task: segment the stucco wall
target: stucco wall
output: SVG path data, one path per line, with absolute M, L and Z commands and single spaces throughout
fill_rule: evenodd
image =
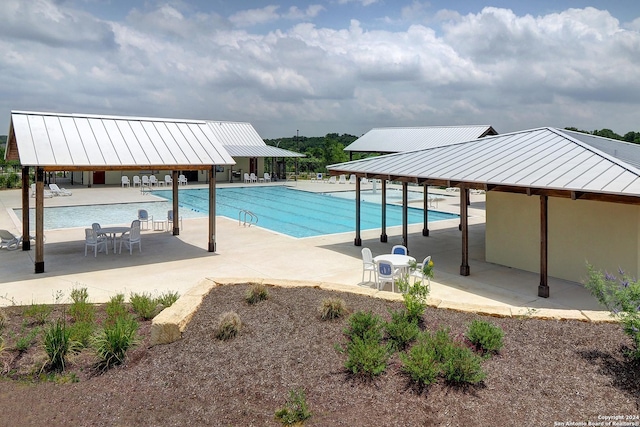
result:
M 550 276 L 581 282 L 584 278 L 586 273 L 585 262 L 589 262 L 599 269 L 615 272 L 621 267 L 632 276 L 638 277 L 639 267 L 640 207 L 620 204 L 557 198 L 549 197 L 548 224 L 549 228 L 548 245 L 548 267 Z M 486 257 L 487 261 L 535 272 L 539 271 L 540 214 L 539 209 L 540 204 L 539 197 L 505 193 L 497 193 L 487 192 Z

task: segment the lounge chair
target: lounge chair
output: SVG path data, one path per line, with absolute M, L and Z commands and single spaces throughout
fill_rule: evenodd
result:
M 344 174 L 340 175 L 339 178 L 338 183 L 341 184 L 346 184 L 346 178 Z
M 184 174 L 180 174 L 178 178 L 178 184 L 181 185 L 187 185 L 187 179 Z
M 335 176 L 331 176 L 328 180 L 328 183 L 331 184 L 335 184 L 336 182 L 336 178 Z
M 356 184 L 356 182 L 357 178 L 355 174 L 351 174 L 348 182 L 350 184 Z
M 108 254 L 108 239 L 104 236 L 99 236 L 94 228 L 86 228 L 85 231 L 85 257 L 87 254 L 87 249 L 92 246 L 94 250 L 94 257 L 98 257 L 97 256 L 98 251 L 104 248 L 105 253 Z
M 126 187 L 130 187 L 130 180 L 128 176 L 123 175 L 121 178 L 121 186 L 122 188 Z
M 22 242 L 22 237 L 13 235 L 12 233 L 7 230 L 2 229 L 0 232 L 0 248 L 5 248 L 8 250 L 14 250 L 18 249 Z
M 131 225 L 130 231 L 123 233 L 120 239 L 120 244 L 119 253 L 121 253 L 123 243 L 127 248 L 128 246 L 131 256 L 132 252 L 132 247 L 137 243 L 139 247 L 139 251 L 141 252 L 141 243 L 140 224 L 140 220 L 134 220 Z
M 46 198 L 51 198 L 55 195 L 45 188 L 43 192 L 43 196 Z M 36 185 L 37 184 L 33 183 L 30 188 L 31 188 L 31 197 L 36 197 Z
M 64 188 L 60 188 L 57 184 L 53 183 L 49 183 L 49 188 L 51 192 L 54 196 L 71 196 L 72 192 Z

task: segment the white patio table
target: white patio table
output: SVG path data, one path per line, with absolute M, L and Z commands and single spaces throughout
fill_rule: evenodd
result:
M 377 256 L 373 258 L 374 262 L 385 261 L 391 263 L 395 268 L 402 269 L 404 273 L 408 273 L 408 269 L 411 264 L 416 262 L 415 258 L 407 255 L 395 254 L 383 254 Z
M 115 254 L 116 252 L 116 235 L 120 233 L 120 234 L 131 231 L 131 227 L 123 226 L 113 226 L 111 227 L 100 227 L 99 233 L 107 235 L 109 239 L 113 240 L 113 248 Z

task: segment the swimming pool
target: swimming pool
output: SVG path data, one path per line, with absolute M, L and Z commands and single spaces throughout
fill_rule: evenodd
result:
M 258 216 L 258 226 L 291 236 L 299 238 L 355 231 L 355 209 L 353 199 L 334 197 L 330 195 L 296 190 L 281 186 L 252 186 L 216 188 L 216 214 L 237 220 L 240 210 L 249 210 Z M 45 207 L 44 224 L 45 230 L 76 227 L 89 227 L 94 221 L 104 225 L 128 224 L 137 217 L 137 209 L 145 209 L 156 219 L 166 219 L 167 211 L 172 209 L 172 190 L 155 190 L 152 194 L 168 199 L 164 201 L 64 207 Z M 184 219 L 208 216 L 208 189 L 180 189 L 179 200 L 180 214 Z M 381 204 L 363 201 L 361 205 L 361 230 L 381 228 Z M 402 225 L 402 206 L 387 204 L 387 227 Z M 410 224 L 423 223 L 423 209 L 408 208 L 408 220 Z M 429 222 L 458 218 L 458 215 L 435 211 L 429 211 Z M 31 229 L 35 229 L 35 212 L 31 208 L 30 213 Z M 15 209 L 16 216 L 21 219 L 21 209 Z
M 298 238 L 355 231 L 355 201 L 325 194 L 302 191 L 280 186 L 251 186 L 247 187 L 221 188 L 216 190 L 216 214 L 238 220 L 239 211 L 247 210 L 257 214 L 259 226 Z M 208 213 L 208 189 L 188 189 L 180 191 L 180 203 L 192 209 Z M 361 202 L 361 230 L 381 228 L 381 208 L 380 203 Z M 387 227 L 402 225 L 402 206 L 387 205 Z M 423 223 L 423 209 L 408 208 L 408 224 Z M 429 211 L 429 222 L 458 218 L 458 215 L 434 211 Z M 153 191 L 157 195 L 172 200 L 172 192 L 168 190 Z

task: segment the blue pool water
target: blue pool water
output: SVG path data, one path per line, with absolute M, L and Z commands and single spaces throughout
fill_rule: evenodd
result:
M 258 226 L 298 238 L 345 232 L 353 232 L 355 228 L 355 200 L 330 195 L 301 191 L 279 186 L 253 186 L 249 187 L 216 188 L 216 214 L 237 220 L 240 210 L 249 210 L 258 216 Z M 98 222 L 103 226 L 129 223 L 137 217 L 137 209 L 145 209 L 156 219 L 166 219 L 168 209 L 172 209 L 172 190 L 156 190 L 153 194 L 167 199 L 167 201 L 62 207 L 45 207 L 44 224 L 45 230 L 76 227 L 88 227 L 94 222 Z M 184 218 L 208 217 L 208 189 L 180 189 L 179 200 L 180 209 L 179 214 Z M 361 206 L 361 230 L 379 229 L 381 225 L 381 205 L 377 203 L 362 201 Z M 401 206 L 387 204 L 387 227 L 402 225 L 402 210 Z M 408 224 L 423 223 L 423 209 L 408 208 Z M 429 222 L 458 218 L 458 215 L 429 210 Z M 35 213 L 33 208 L 30 213 L 31 229 L 35 229 Z M 15 209 L 16 215 L 21 219 L 21 209 Z
M 279 186 L 259 187 L 246 187 L 222 188 L 216 190 L 216 214 L 237 220 L 240 210 L 249 210 L 257 215 L 259 226 L 298 238 L 345 232 L 353 232 L 355 228 L 355 202 L 351 200 L 324 194 L 301 191 Z M 179 202 L 193 209 L 208 213 L 208 189 L 203 189 L 180 190 Z M 361 230 L 381 228 L 381 208 L 380 204 L 363 201 L 361 205 Z M 387 205 L 387 227 L 402 225 L 402 207 L 394 205 Z M 422 209 L 408 208 L 408 224 L 423 223 L 423 213 Z M 458 215 L 443 212 L 429 211 L 429 222 L 457 218 Z M 153 191 L 157 195 L 172 200 L 172 192 L 169 190 Z

